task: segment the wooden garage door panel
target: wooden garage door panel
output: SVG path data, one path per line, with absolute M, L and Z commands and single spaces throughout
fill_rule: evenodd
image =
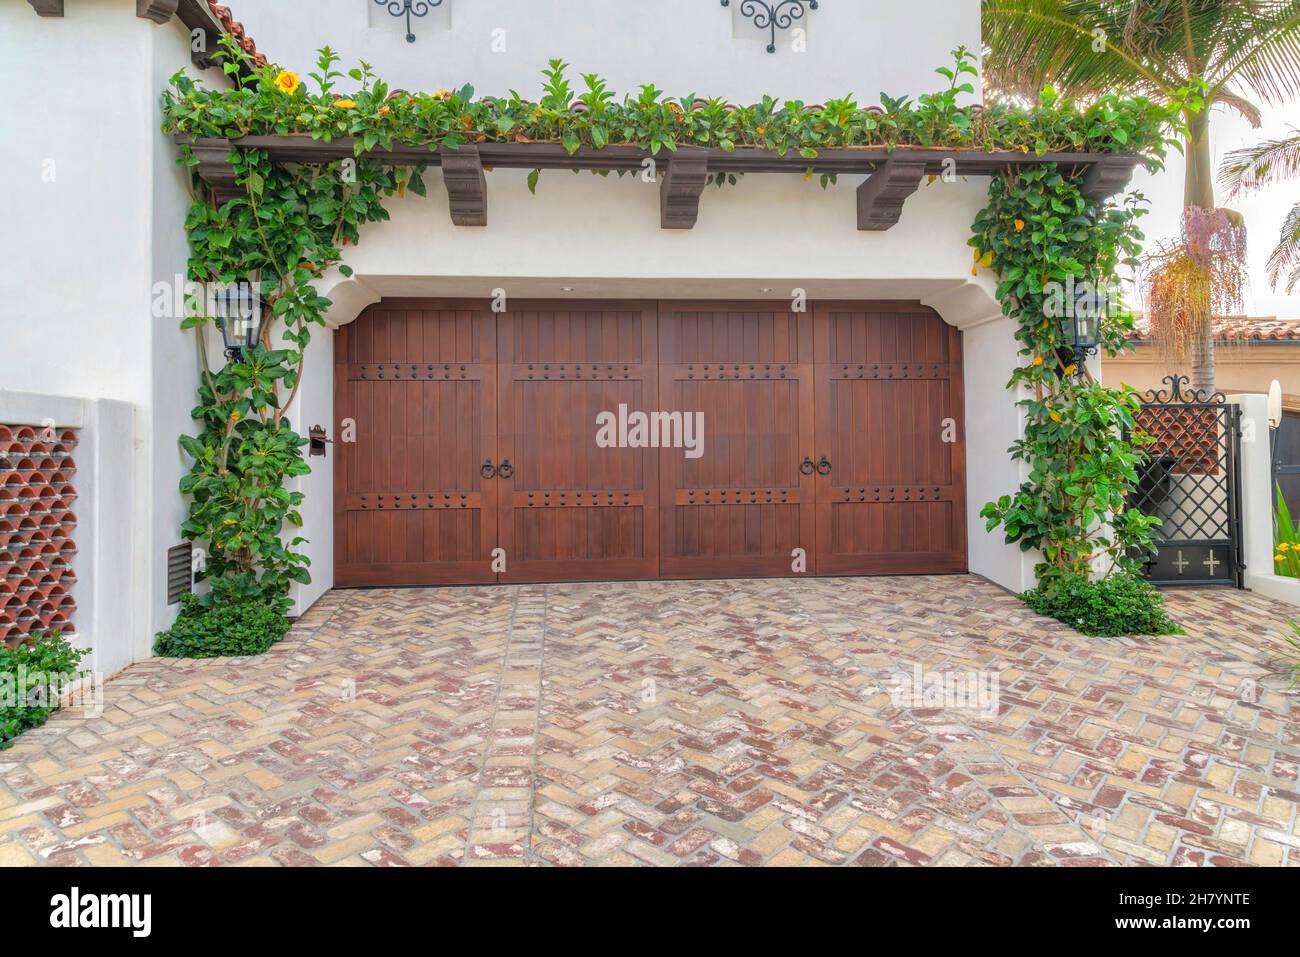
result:
M 702 456 L 688 459 L 681 448 L 660 450 L 663 560 L 662 577 L 791 575 L 793 549 L 804 547 L 811 572 L 815 541 L 814 482 L 800 472 L 800 463 L 812 448 L 812 346 L 810 318 L 769 303 L 708 303 L 663 303 L 660 307 L 660 392 L 662 409 L 687 414 L 703 412 L 704 444 Z
M 500 366 L 499 455 L 513 470 L 499 481 L 501 546 L 506 550 L 507 566 L 503 581 L 594 580 L 659 577 L 657 460 L 654 449 L 602 448 L 597 445 L 597 415 L 627 406 L 628 411 L 654 411 L 657 401 L 655 318 L 653 306 L 642 303 L 514 303 L 499 319 Z
M 358 321 L 340 330 L 336 338 L 337 419 L 355 421 L 355 442 L 336 441 L 336 579 L 339 584 L 408 584 L 494 580 L 489 557 L 496 538 L 495 489 L 479 475 L 479 464 L 495 452 L 495 329 L 490 313 L 477 306 L 442 302 L 398 301 L 371 307 Z
M 898 304 L 849 304 L 818 305 L 816 333 L 817 404 L 817 448 L 830 461 L 829 473 L 818 477 L 818 570 L 825 575 L 959 571 L 965 568 L 962 402 L 959 334 L 930 310 Z
M 805 549 L 807 574 L 872 574 L 962 571 L 966 564 L 960 337 L 930 310 L 908 303 L 824 303 L 801 315 L 769 302 L 511 302 L 509 312 L 495 316 L 486 303 L 390 299 L 336 333 L 336 433 L 355 421 L 355 441 L 335 444 L 336 582 L 363 585 L 790 575 L 793 550 Z M 704 412 L 703 456 L 687 459 L 683 449 L 601 449 L 596 444 L 596 414 L 628 411 Z M 828 474 L 803 475 L 799 465 L 826 457 Z M 506 573 L 498 577 L 490 566 L 495 548 L 505 549 Z M 501 477 L 480 474 L 489 460 Z

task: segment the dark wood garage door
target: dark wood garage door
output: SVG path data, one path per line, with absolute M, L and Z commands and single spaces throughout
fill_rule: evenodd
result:
M 371 307 L 360 319 L 336 331 L 335 350 L 336 442 L 332 447 L 335 457 L 335 578 L 338 585 L 412 584 L 496 581 L 490 566 L 491 551 L 497 546 L 497 483 L 483 476 L 480 465 L 496 455 L 496 319 L 485 304 L 396 299 Z
M 665 450 L 661 457 L 661 498 L 663 502 L 662 577 L 669 578 L 790 575 L 795 548 L 803 548 L 810 566 L 815 548 L 814 474 L 804 474 L 800 463 L 813 452 L 813 341 L 811 316 L 789 312 L 779 304 L 663 303 L 660 308 L 660 396 L 663 409 L 703 414 L 705 443 L 702 456 L 688 459 L 680 450 Z
M 966 569 L 960 336 L 929 309 L 906 303 L 826 303 L 799 314 L 771 302 L 514 302 L 499 315 L 485 303 L 386 299 L 336 334 L 336 414 L 340 435 L 353 422 L 356 441 L 336 443 L 336 580 L 339 585 L 777 576 L 798 573 L 831 575 L 952 572 Z M 693 458 L 682 448 L 601 448 L 597 442 L 597 415 L 619 411 L 703 413 L 703 453 Z
M 657 449 L 597 448 L 597 414 L 623 405 L 632 411 L 657 407 L 655 304 L 606 302 L 589 305 L 562 303 L 515 304 L 498 318 L 499 381 L 499 540 L 507 558 L 502 581 L 641 579 L 658 577 Z

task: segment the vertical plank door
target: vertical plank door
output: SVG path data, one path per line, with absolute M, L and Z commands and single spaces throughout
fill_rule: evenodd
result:
M 663 410 L 704 414 L 704 453 L 698 458 L 687 458 L 681 449 L 660 450 L 663 578 L 791 576 L 795 549 L 804 548 L 808 574 L 814 571 L 816 547 L 813 476 L 800 471 L 802 462 L 812 454 L 814 429 L 812 316 L 790 312 L 783 302 L 661 302 L 660 306 L 660 397 Z
M 489 559 L 497 539 L 497 483 L 482 476 L 481 465 L 496 454 L 496 320 L 484 303 L 437 300 L 384 300 L 335 333 L 335 444 L 331 446 L 335 470 L 335 575 L 338 586 L 496 582 Z
M 654 411 L 657 401 L 656 315 L 653 303 L 605 301 L 512 302 L 498 318 L 499 392 L 499 540 L 508 561 L 503 582 L 657 579 L 659 568 L 657 457 L 654 449 L 597 447 L 597 415 L 626 406 L 629 411 Z
M 960 572 L 966 570 L 963 404 L 960 334 L 929 309 L 916 303 L 819 303 L 815 309 L 818 486 L 817 525 L 818 572 L 823 575 L 888 574 Z

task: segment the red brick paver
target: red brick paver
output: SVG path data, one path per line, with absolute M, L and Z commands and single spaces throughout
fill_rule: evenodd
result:
M 278 646 L 259 658 L 199 662 L 149 660 L 108 682 L 102 716 L 65 711 L 0 755 L 0 864 L 706 865 L 1055 865 L 1300 863 L 1300 701 L 1268 673 L 1288 608 L 1244 592 L 1172 592 L 1169 605 L 1190 636 L 1119 641 L 1087 638 L 1028 611 L 1012 597 L 975 577 L 606 584 L 332 592 Z M 996 708 L 964 707 L 965 701 L 900 700 L 890 691 L 918 665 L 925 674 L 997 678 Z

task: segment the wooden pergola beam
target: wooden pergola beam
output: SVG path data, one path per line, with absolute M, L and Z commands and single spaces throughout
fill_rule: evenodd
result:
M 869 175 L 857 192 L 859 229 L 882 232 L 898 222 L 905 199 L 917 190 L 923 177 L 951 172 L 961 176 L 991 176 L 1050 163 L 1082 177 L 1082 189 L 1086 197 L 1100 201 L 1123 191 L 1142 158 L 1131 154 L 986 152 L 973 151 L 854 148 L 822 150 L 815 159 L 752 148 L 729 150 L 683 146 L 673 153 L 652 154 L 649 150 L 633 146 L 583 147 L 571 156 L 561 144 L 484 142 L 456 148 L 398 145 L 363 152 L 360 157 L 389 165 L 442 166 L 452 205 L 452 220 L 459 225 L 486 225 L 486 169 L 553 169 L 640 172 L 648 158 L 669 164 L 661 189 L 661 227 L 690 229 L 698 219 L 699 200 L 709 173 L 823 173 L 835 175 Z M 199 175 L 219 190 L 228 188 L 221 167 L 230 148 L 264 150 L 273 161 L 283 163 L 326 163 L 356 156 L 354 140 L 346 138 L 326 142 L 306 136 L 249 136 L 231 141 L 222 139 L 198 140 L 178 134 L 176 143 L 203 148 Z

